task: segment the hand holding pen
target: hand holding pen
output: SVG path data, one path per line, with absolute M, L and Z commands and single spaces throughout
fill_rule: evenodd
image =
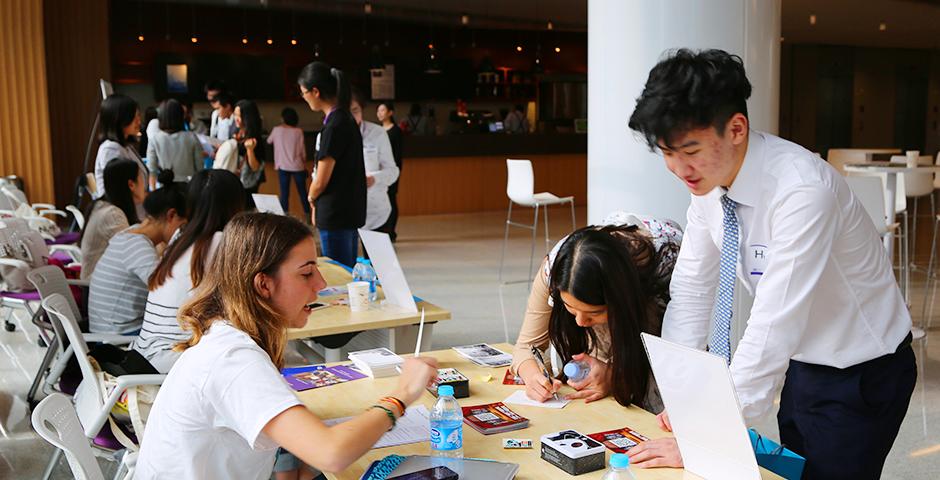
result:
M 546 390 L 551 393 L 553 400 L 559 400 L 557 391 L 560 386 L 560 382 L 552 378 L 552 377 L 547 369 L 541 352 L 536 346 L 531 347 L 531 351 L 539 368 L 546 380 L 544 383 L 540 382 L 540 385 Z

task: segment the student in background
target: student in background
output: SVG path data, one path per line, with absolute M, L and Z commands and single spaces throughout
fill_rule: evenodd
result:
M 238 142 L 238 149 L 240 168 L 240 178 L 247 195 L 247 204 L 251 209 L 254 205 L 250 194 L 258 193 L 259 185 L 265 181 L 264 168 L 265 149 L 262 145 L 262 120 L 256 104 L 250 100 L 240 100 L 235 107 L 234 115 L 236 131 L 235 138 Z
M 529 123 L 525 113 L 524 105 L 518 104 L 514 106 L 512 111 L 505 115 L 504 122 L 504 128 L 507 133 L 516 134 L 523 134 L 529 132 Z
M 82 255 L 82 267 L 80 277 L 84 281 L 91 277 L 101 256 L 104 252 L 111 238 L 116 234 L 139 222 L 138 209 L 147 195 L 146 181 L 138 163 L 127 158 L 118 158 L 109 162 L 104 170 L 104 182 L 102 186 L 107 188 L 105 194 L 94 201 L 85 212 L 86 224 L 79 241 Z
M 233 138 L 237 130 L 234 118 L 234 99 L 226 93 L 221 93 L 215 97 L 218 105 L 217 111 L 217 118 L 215 122 L 215 127 L 211 132 L 211 136 L 221 142 Z
M 312 231 L 293 217 L 262 213 L 239 214 L 225 229 L 224 238 L 203 285 L 180 312 L 180 320 L 189 334 L 177 348 L 183 352 L 176 367 L 168 374 L 150 413 L 136 471 L 137 479 L 172 478 L 178 480 L 202 478 L 235 478 L 267 480 L 271 475 L 276 449 L 279 445 L 314 467 L 327 472 L 341 472 L 369 450 L 392 427 L 408 405 L 422 396 L 429 382 L 437 375 L 436 361 L 429 357 L 406 358 L 395 388 L 366 411 L 339 425 L 327 426 L 301 402 L 278 371 L 284 366 L 287 328 L 305 325 L 309 314 L 308 304 L 317 300 L 317 292 L 327 285 L 317 267 L 318 252 Z
M 388 232 L 382 229 L 386 223 L 391 212 L 391 206 L 387 191 L 388 187 L 398 179 L 399 171 L 394 161 L 393 153 L 389 138 L 384 128 L 374 123 L 363 120 L 363 110 L 366 105 L 365 98 L 361 91 L 353 88 L 350 110 L 359 127 L 362 138 L 367 190 L 367 202 L 366 219 L 363 229 Z
M 325 116 L 324 125 L 319 135 L 315 169 L 307 200 L 313 208 L 312 222 L 318 228 L 324 255 L 352 268 L 358 253 L 358 229 L 364 225 L 366 214 L 366 186 L 362 139 L 358 126 L 349 111 L 350 87 L 342 72 L 322 62 L 314 62 L 305 66 L 298 77 L 298 83 L 302 96 L 312 110 L 323 112 Z
M 659 334 L 663 313 L 669 300 L 668 289 L 670 277 L 681 238 L 681 231 L 673 222 L 633 216 L 617 211 L 598 225 L 579 229 L 557 243 L 543 262 L 533 282 L 522 326 L 514 349 L 511 370 L 525 381 L 527 396 L 538 401 L 548 401 L 561 385 L 560 379 L 547 380 L 531 351 L 532 346 L 545 351 L 551 344 L 563 363 L 573 360 L 589 363 L 591 369 L 589 378 L 581 382 L 567 381 L 578 392 L 568 395 L 569 399 L 582 398 L 590 402 L 612 395 L 622 406 L 634 404 L 652 412 L 660 412 L 662 405 L 639 334 L 643 332 Z
M 168 243 L 176 231 L 185 221 L 185 194 L 181 185 L 173 182 L 168 171 L 160 181 L 165 186 L 150 193 L 143 203 L 147 216 L 143 222 L 116 234 L 111 240 L 91 276 L 88 309 L 90 331 L 94 333 L 113 333 L 127 335 L 137 335 L 141 329 L 148 292 L 147 282 L 158 262 L 157 245 Z
M 388 194 L 391 207 L 391 211 L 386 224 L 382 226 L 381 230 L 389 233 L 392 242 L 397 241 L 397 228 L 398 214 L 397 195 L 403 166 L 402 149 L 402 140 L 403 136 L 401 128 L 397 124 L 394 116 L 395 112 L 394 106 L 391 101 L 383 101 L 379 103 L 376 111 L 378 119 L 388 135 L 395 163 L 399 170 L 399 178 L 388 187 Z
M 310 206 L 306 200 L 306 187 L 305 182 L 307 175 L 305 166 L 306 154 L 303 130 L 297 127 L 299 120 L 297 112 L 293 108 L 287 107 L 281 111 L 282 124 L 274 127 L 267 138 L 267 143 L 273 145 L 275 168 L 278 172 L 280 189 L 279 194 L 280 203 L 284 212 L 289 212 L 290 183 L 292 179 L 297 189 L 301 204 L 307 217 L 311 214 Z
M 189 299 L 194 288 L 199 286 L 205 275 L 211 258 L 222 238 L 222 230 L 232 217 L 244 209 L 245 201 L 245 192 L 238 177 L 226 170 L 203 170 L 196 174 L 190 182 L 187 191 L 187 222 L 167 248 L 148 282 L 149 291 L 142 330 L 132 347 L 144 356 L 161 373 L 167 373 L 180 354 L 171 350 L 175 344 L 188 338 L 189 334 L 182 331 L 177 319 L 178 308 Z
M 223 82 L 218 80 L 209 80 L 204 87 L 204 91 L 207 101 L 213 110 L 210 116 L 209 136 L 216 137 L 218 125 L 219 114 L 219 110 L 221 106 L 219 102 L 219 98 L 221 94 L 225 93 L 225 86 Z
M 95 199 L 104 195 L 106 188 L 104 180 L 104 170 L 108 163 L 114 159 L 121 158 L 135 161 L 141 169 L 146 182 L 148 172 L 147 168 L 137 151 L 137 137 L 140 133 L 141 117 L 139 107 L 136 101 L 123 94 L 113 94 L 101 102 L 100 113 L 99 136 L 100 143 L 95 161 L 94 172 L 96 187 Z
M 145 158 L 143 158 L 146 164 L 146 156 L 149 139 L 151 137 L 159 130 L 158 111 L 157 107 L 153 106 L 149 106 L 145 110 L 142 122 L 142 126 L 138 144 L 138 155 Z
M 195 173 L 204 169 L 204 151 L 195 134 L 184 130 L 184 110 L 182 104 L 173 98 L 163 102 L 159 110 L 159 122 L 163 135 L 158 135 L 149 142 L 147 158 L 150 165 L 150 184 L 151 190 L 156 188 L 158 174 L 163 171 L 171 171 L 173 182 L 186 183 Z M 159 178 L 171 178 L 166 175 Z

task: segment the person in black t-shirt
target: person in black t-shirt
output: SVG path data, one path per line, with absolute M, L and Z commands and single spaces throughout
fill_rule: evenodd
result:
M 323 254 L 349 267 L 354 267 L 358 251 L 358 229 L 364 225 L 366 216 L 366 183 L 361 133 L 349 110 L 351 92 L 342 72 L 322 62 L 314 62 L 305 66 L 298 77 L 298 82 L 302 96 L 311 109 L 325 113 L 324 124 L 319 135 L 315 158 L 316 164 L 308 196 L 313 212 L 311 220 L 319 231 Z

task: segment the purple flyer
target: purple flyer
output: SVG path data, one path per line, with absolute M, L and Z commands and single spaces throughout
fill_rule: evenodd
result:
M 323 387 L 359 379 L 367 377 L 351 366 L 353 365 L 342 365 L 329 367 L 322 365 L 311 365 L 311 366 L 288 368 L 282 369 L 281 373 L 290 385 L 296 391 L 301 391 Z

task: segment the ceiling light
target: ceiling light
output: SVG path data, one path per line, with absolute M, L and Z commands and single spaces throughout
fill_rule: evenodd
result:
M 553 30 L 554 28 L 553 22 L 550 20 L 549 19 L 546 26 L 547 30 Z
M 879 31 L 886 31 L 887 27 L 886 23 L 883 22 L 879 24 Z
M 298 43 L 296 39 L 291 39 L 291 45 L 297 45 L 297 43 Z
M 560 47 L 555 47 L 554 50 L 556 53 L 560 53 L 561 50 Z
M 266 42 L 268 45 L 272 45 L 273 44 L 273 40 L 270 38 L 269 37 L 266 41 Z
M 144 37 L 142 34 L 140 35 L 138 35 L 137 39 L 139 40 L 137 41 L 143 42 L 145 38 Z
M 817 19 L 816 15 L 815 14 L 811 14 L 809 17 L 809 21 L 810 25 L 816 25 Z
M 518 52 L 522 52 L 523 51 L 523 47 L 521 45 L 517 45 L 516 47 L 516 51 Z
M 196 36 L 192 36 L 191 38 L 191 42 L 195 44 L 198 43 L 198 38 Z
M 468 25 L 470 21 L 470 19 L 469 15 L 465 14 L 464 14 L 460 16 L 460 21 L 462 25 Z
M 248 43 L 248 39 L 247 37 L 243 37 L 241 41 L 242 44 L 246 44 Z
M 372 13 L 373 11 L 373 7 L 371 3 L 369 2 L 365 2 L 364 7 L 364 13 L 368 15 Z

